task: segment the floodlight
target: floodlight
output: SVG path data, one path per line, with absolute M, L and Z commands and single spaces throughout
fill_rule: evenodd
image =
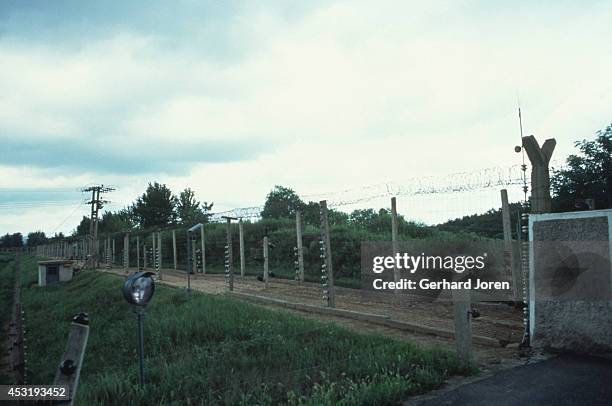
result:
M 155 273 L 149 272 L 134 272 L 126 277 L 122 290 L 123 295 L 127 302 L 133 305 L 137 316 L 138 336 L 139 375 L 141 385 L 145 385 L 144 356 L 144 320 L 145 308 L 153 296 L 155 289 L 155 284 L 152 276 Z
M 152 277 L 155 274 L 151 272 L 134 272 L 127 277 L 124 283 L 123 290 L 123 294 L 127 302 L 133 305 L 146 307 L 153 295 L 155 290 L 155 284 Z

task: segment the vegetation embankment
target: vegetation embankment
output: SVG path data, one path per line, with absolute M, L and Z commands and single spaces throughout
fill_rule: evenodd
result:
M 441 348 L 425 348 L 377 335 L 358 334 L 332 324 L 321 323 L 284 312 L 266 309 L 228 298 L 195 292 L 189 301 L 182 290 L 159 285 L 148 309 L 145 324 L 145 347 L 148 384 L 143 388 L 138 385 L 135 317 L 120 293 L 121 278 L 88 270 L 71 281 L 41 288 L 36 285 L 35 259 L 27 256 L 22 262 L 22 298 L 28 330 L 29 384 L 50 383 L 67 338 L 71 316 L 82 311 L 90 313 L 91 329 L 78 394 L 78 405 L 135 404 L 394 404 L 411 395 L 436 388 L 448 375 L 469 373 L 473 371 L 452 353 Z

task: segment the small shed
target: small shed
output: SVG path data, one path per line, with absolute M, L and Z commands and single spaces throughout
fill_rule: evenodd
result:
M 38 285 L 43 286 L 54 283 L 68 281 L 73 278 L 74 270 L 74 261 L 66 260 L 50 260 L 38 262 Z

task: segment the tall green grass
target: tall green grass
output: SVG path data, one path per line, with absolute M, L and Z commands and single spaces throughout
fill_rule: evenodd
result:
M 220 404 L 394 404 L 407 397 L 439 386 L 448 375 L 470 373 L 471 369 L 448 351 L 438 348 L 426 348 L 376 335 L 358 334 L 337 326 L 302 318 L 283 311 L 270 310 L 221 296 L 213 296 L 195 292 L 189 300 L 182 290 L 158 285 L 145 320 L 147 386 L 143 388 L 138 385 L 135 316 L 120 294 L 122 278 L 89 270 L 70 282 L 40 288 L 35 285 L 35 262 L 31 257 L 23 260 L 25 288 L 22 295 L 28 332 L 29 383 L 50 383 L 67 339 L 71 315 L 83 311 L 88 312 L 91 319 L 90 335 L 78 392 L 78 404 L 89 405 Z
M 2 334 L 0 338 L 0 342 L 4 345 L 6 342 L 6 335 L 8 332 L 8 326 L 11 316 L 14 292 L 15 278 L 14 266 L 13 261 L 15 257 L 11 254 L 4 254 L 0 254 L 0 309 L 3 309 L 0 312 L 0 330 Z M 13 383 L 8 375 L 0 371 L 0 384 L 9 384 Z

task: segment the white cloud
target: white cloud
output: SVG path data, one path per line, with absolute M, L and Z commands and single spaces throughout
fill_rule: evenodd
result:
M 527 14 L 523 6 L 494 9 L 468 2 L 372 2 L 340 1 L 319 6 L 299 18 L 286 19 L 273 8 L 253 7 L 228 21 L 229 45 L 246 51 L 224 62 L 210 57 L 198 45 L 183 37 L 180 48 L 171 49 L 164 40 L 163 28 L 151 35 L 122 32 L 84 44 L 80 50 L 61 48 L 61 44 L 0 41 L 0 86 L 5 90 L 0 95 L 0 136 L 69 138 L 106 137 L 110 149 L 120 149 L 125 142 L 153 146 L 169 142 L 190 144 L 195 141 L 234 141 L 248 145 L 265 145 L 264 153 L 250 161 L 194 165 L 190 174 L 168 176 L 163 174 L 117 176 L 110 181 L 126 190 L 119 201 L 126 204 L 146 187 L 147 180 L 159 179 L 179 188 L 192 186 L 203 199 L 218 201 L 222 207 L 259 204 L 274 184 L 288 185 L 305 194 L 360 185 L 499 165 L 506 166 L 520 162 L 512 147 L 519 142 L 515 97 L 520 94 L 527 134 L 534 133 L 540 141 L 553 136 L 558 140 L 557 159 L 570 153 L 575 139 L 587 137 L 610 122 L 612 53 L 610 42 L 612 7 L 601 2 L 592 6 L 558 5 L 532 7 Z M 77 177 L 53 173 L 48 177 L 32 169 L 0 168 L 4 184 L 38 185 L 42 183 L 56 185 L 99 182 L 95 166 Z M 15 175 L 24 169 L 26 176 Z

